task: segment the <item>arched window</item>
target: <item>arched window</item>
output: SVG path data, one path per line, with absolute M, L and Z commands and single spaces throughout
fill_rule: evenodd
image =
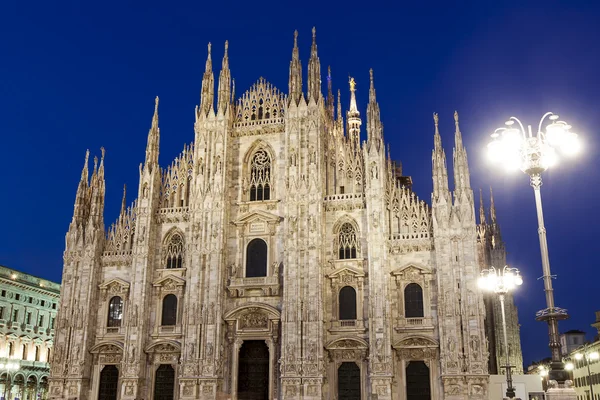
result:
M 184 243 L 182 234 L 178 232 L 174 232 L 169 238 L 166 243 L 165 252 L 165 268 L 169 269 L 176 268 L 182 268 L 183 264 L 184 248 Z
M 9 357 L 13 357 L 14 355 L 14 346 L 13 342 L 10 342 L 9 344 L 8 351 Z
M 173 294 L 169 294 L 163 298 L 162 308 L 162 312 L 161 325 L 164 326 L 172 326 L 176 325 L 177 319 L 177 301 L 178 303 L 177 297 Z
M 345 286 L 340 290 L 339 295 L 339 320 L 357 320 L 357 313 L 356 292 L 354 288 L 350 286 Z
M 121 326 L 123 314 L 123 303 L 122 298 L 118 296 L 115 296 L 110 299 L 108 307 L 108 312 L 107 327 L 112 327 L 116 328 Z
M 338 236 L 339 255 L 339 259 L 353 259 L 357 258 L 357 250 L 358 244 L 356 231 L 351 223 L 345 222 L 341 227 Z
M 250 201 L 255 201 L 270 200 L 271 173 L 271 161 L 270 157 L 266 151 L 262 149 L 260 149 L 253 155 L 250 168 Z
M 41 347 L 37 346 L 35 348 L 35 361 L 40 361 L 40 348 Z
M 404 291 L 405 313 L 405 318 L 420 318 L 424 317 L 423 296 L 423 292 L 421 286 L 415 283 L 410 283 L 412 284 L 407 285 Z
M 261 239 L 254 239 L 247 245 L 246 258 L 246 277 L 263 277 L 267 276 L 267 245 L 265 241 Z
M 47 348 L 46 353 L 46 359 L 45 361 L 49 363 L 51 362 L 51 349 L 49 348 Z
M 27 360 L 28 354 L 28 349 L 26 344 L 23 344 L 22 347 L 22 360 Z

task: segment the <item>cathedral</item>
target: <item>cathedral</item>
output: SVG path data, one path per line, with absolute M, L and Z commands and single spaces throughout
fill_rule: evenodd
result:
M 49 398 L 91 400 L 282 399 L 487 400 L 489 373 L 498 373 L 505 362 L 497 302 L 476 288 L 481 269 L 507 262 L 493 203 L 487 213 L 482 204 L 477 222 L 466 151 L 460 131 L 458 114 L 454 113 L 453 185 L 451 189 L 436 113 L 433 117 L 432 190 L 430 204 L 413 193 L 411 178 L 403 175 L 400 164 L 392 162 L 386 148 L 372 70 L 365 117 L 357 108 L 354 78 L 350 80 L 347 107 L 334 94 L 329 70 L 324 95 L 314 27 L 305 81 L 295 32 L 287 94 L 261 78 L 236 100 L 226 42 L 217 84 L 214 75 L 210 43 L 194 125 L 194 139 L 168 167 L 160 167 L 158 97 L 148 135 L 144 162 L 140 164 L 137 198 L 129 206 L 124 195 L 119 218 L 106 229 L 103 217 L 105 195 L 104 148 L 89 177 L 87 152 L 66 240 L 62 286 L 49 384 Z M 511 297 L 507 301 L 511 364 L 522 370 L 518 320 Z

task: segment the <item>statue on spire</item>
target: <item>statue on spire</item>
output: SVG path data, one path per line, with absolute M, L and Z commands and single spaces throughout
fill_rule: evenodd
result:
M 355 88 L 356 84 L 355 81 L 353 77 L 349 77 L 349 83 L 351 92 L 355 92 Z

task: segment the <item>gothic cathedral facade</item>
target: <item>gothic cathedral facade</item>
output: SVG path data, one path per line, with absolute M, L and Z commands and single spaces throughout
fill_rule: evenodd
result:
M 216 93 L 210 47 L 202 82 L 201 101 L 195 112 L 195 140 L 166 168 L 159 167 L 158 97 L 149 133 L 144 164 L 140 164 L 138 197 L 128 208 L 124 197 L 118 221 L 105 230 L 103 215 L 105 193 L 104 152 L 88 180 L 88 152 L 78 188 L 73 218 L 66 236 L 62 290 L 51 371 L 50 397 L 54 399 L 146 400 L 195 399 L 421 399 L 476 400 L 488 399 L 488 374 L 501 364 L 502 351 L 494 336 L 495 304 L 475 287 L 481 269 L 505 259 L 494 210 L 477 224 L 466 152 L 455 113 L 454 188 L 450 190 L 445 155 L 435 114 L 431 204 L 419 199 L 386 150 L 372 70 L 366 116 L 366 136 L 356 102 L 354 80 L 350 80 L 350 105 L 344 116 L 338 90 L 336 102 L 328 72 L 326 97 L 322 94 L 320 65 L 314 31 L 305 89 L 295 33 L 287 96 L 262 78 L 235 102 L 226 43 Z M 509 303 L 514 362 L 522 366 L 516 309 Z

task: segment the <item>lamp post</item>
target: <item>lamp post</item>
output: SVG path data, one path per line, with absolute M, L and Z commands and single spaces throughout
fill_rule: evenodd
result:
M 592 383 L 590 367 L 589 362 L 591 361 L 600 359 L 600 354 L 596 351 L 590 352 L 586 352 L 587 346 L 582 349 L 582 352 L 577 352 L 574 356 L 576 360 L 585 360 L 585 364 L 587 368 L 589 388 L 590 388 L 590 399 L 594 399 L 593 383 Z
M 15 363 L 8 362 L 6 363 L 0 363 L 0 371 L 6 371 L 6 380 L 4 386 L 3 395 L 2 400 L 6 400 L 6 394 L 7 382 L 12 382 L 12 379 L 10 375 L 11 371 L 17 371 L 19 368 L 19 364 Z
M 492 267 L 482 271 L 477 285 L 482 289 L 494 292 L 498 295 L 500 303 L 501 309 L 503 332 L 506 363 L 505 367 L 506 369 L 507 387 L 506 396 L 511 399 L 515 397 L 515 390 L 512 383 L 512 374 L 509 356 L 509 349 L 507 333 L 505 310 L 505 296 L 509 291 L 522 284 L 523 280 L 519 273 L 518 269 L 506 266 L 501 270 Z
M 533 135 L 531 126 L 526 130 L 520 120 L 512 116 L 506 123 L 506 127 L 499 128 L 491 135 L 492 140 L 488 145 L 488 153 L 491 160 L 504 165 L 507 169 L 512 170 L 520 169 L 530 177 L 530 183 L 534 191 L 538 223 L 538 230 L 542 262 L 544 286 L 546 301 L 546 308 L 536 313 L 536 320 L 547 322 L 549 330 L 549 346 L 551 350 L 552 358 L 549 379 L 563 383 L 568 376 L 564 369 L 564 365 L 561 358 L 558 328 L 558 321 L 568 318 L 567 310 L 555 306 L 552 285 L 545 227 L 543 217 L 541 194 L 540 190 L 542 183 L 541 173 L 556 164 L 558 158 L 556 149 L 568 156 L 576 154 L 581 149 L 577 134 L 570 131 L 571 126 L 565 122 L 558 120 L 558 116 L 548 111 L 541 119 L 538 126 L 537 134 Z M 549 121 L 543 132 L 542 127 L 547 117 Z

